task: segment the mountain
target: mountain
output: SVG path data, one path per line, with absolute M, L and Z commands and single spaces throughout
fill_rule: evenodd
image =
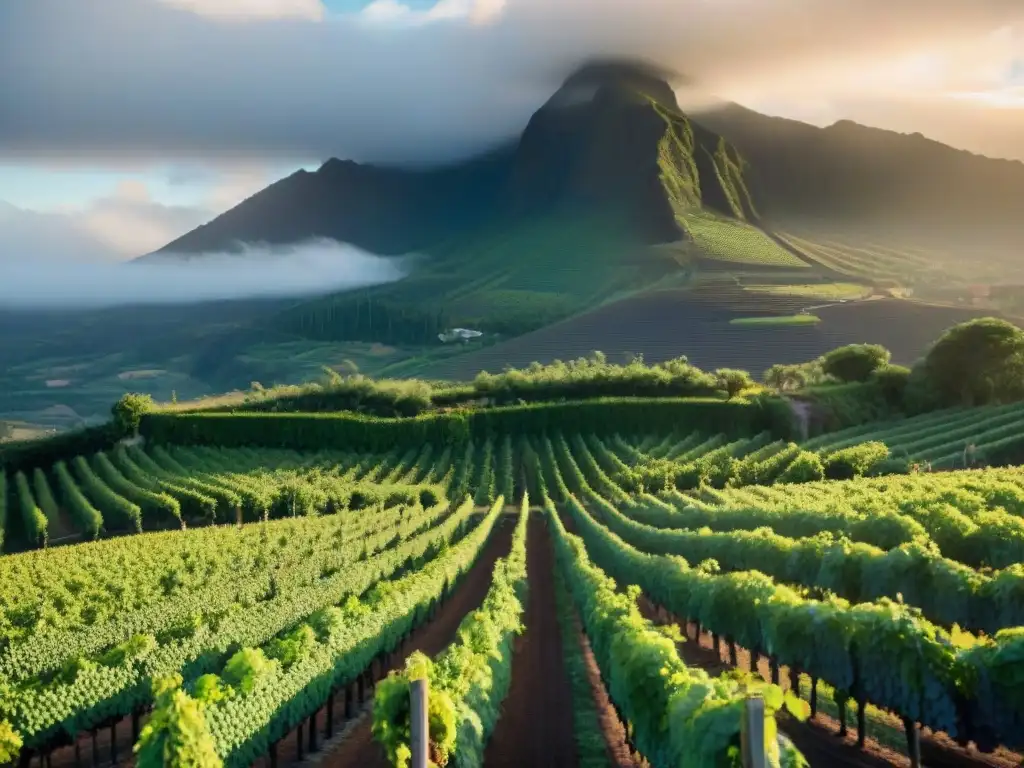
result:
M 366 165 L 331 158 L 315 172 L 299 171 L 265 189 L 215 219 L 165 246 L 157 253 L 190 253 L 228 249 L 238 242 L 290 243 L 313 237 L 331 237 L 386 256 L 426 248 L 492 221 L 515 222 L 538 216 L 608 214 L 621 220 L 638 242 L 657 243 L 684 239 L 687 231 L 680 214 L 686 210 L 705 208 L 725 216 L 754 221 L 757 211 L 745 185 L 746 164 L 735 149 L 717 135 L 681 114 L 673 91 L 661 73 L 639 65 L 604 62 L 581 67 L 533 116 L 517 142 L 464 162 L 426 171 Z
M 332 158 L 314 172 L 298 171 L 144 259 L 229 249 L 242 242 L 290 243 L 325 236 L 383 255 L 420 254 L 412 274 L 396 283 L 303 301 L 266 320 L 268 330 L 314 340 L 371 342 L 400 347 L 436 345 L 438 334 L 451 326 L 483 330 L 488 338 L 516 336 L 639 291 L 685 286 L 700 272 L 727 272 L 755 282 L 928 280 L 929 290 L 947 279 L 948 264 L 966 273 L 959 281 L 988 280 L 970 266 L 985 262 L 988 275 L 1002 273 L 1018 252 L 1002 243 L 1024 242 L 1024 165 L 960 152 L 918 135 L 907 136 L 843 122 L 824 128 L 760 114 L 733 104 L 687 116 L 680 108 L 668 74 L 634 62 L 595 61 L 580 68 L 533 114 L 518 140 L 461 163 L 425 170 L 372 166 Z M 962 240 L 956 252 L 866 250 L 865 241 L 837 245 L 828 234 L 809 243 L 806 223 L 823 221 L 859 235 L 902 228 L 941 246 Z M 990 257 L 982 240 L 1004 249 Z M 217 350 L 209 360 L 226 358 Z
M 773 222 L 806 219 L 822 219 L 894 225 L 917 234 L 928 230 L 1019 235 L 1024 242 L 1024 163 L 985 157 L 944 145 L 918 133 L 906 134 L 864 126 L 844 119 L 824 129 L 790 119 L 766 116 L 733 103 L 697 115 L 697 121 L 726 138 L 750 162 L 750 175 L 765 216 Z
M 346 242 L 381 255 L 394 255 L 419 250 L 462 229 L 474 226 L 492 210 L 498 192 L 506 179 L 513 155 L 513 147 L 503 147 L 460 164 L 437 169 L 417 170 L 362 165 L 330 158 L 316 172 L 298 171 L 264 189 L 218 217 L 162 247 L 157 254 L 228 250 L 238 243 L 288 244 L 319 236 Z

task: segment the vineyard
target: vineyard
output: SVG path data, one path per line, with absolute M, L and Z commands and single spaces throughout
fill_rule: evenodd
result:
M 758 266 L 806 269 L 809 265 L 771 239 L 760 230 L 741 221 L 724 219 L 702 212 L 695 212 L 684 215 L 684 224 L 694 241 L 704 252 L 709 259 Z
M 935 469 L 963 468 L 986 462 L 1000 462 L 1010 458 L 1012 463 L 1021 463 L 1015 458 L 1024 428 L 1024 408 L 1018 402 L 1006 405 L 943 410 L 881 425 L 871 424 L 821 435 L 802 444 L 804 449 L 822 452 L 833 452 L 867 441 L 883 441 L 894 456 L 901 456 L 915 462 L 929 463 Z
M 759 434 L 531 432 L 402 445 L 386 452 L 174 445 L 125 445 L 6 477 L 9 525 L 41 546 L 69 529 L 88 539 L 116 531 L 130 535 L 0 557 L 0 761 L 69 764 L 135 761 L 137 765 L 291 765 L 313 751 L 332 766 L 403 764 L 408 754 L 410 680 L 426 677 L 431 689 L 431 748 L 436 762 L 462 766 L 543 764 L 697 766 L 727 764 L 738 747 L 744 700 L 760 694 L 766 705 L 766 751 L 772 764 L 868 765 L 882 742 L 914 764 L 1013 765 L 1024 742 L 1024 706 L 1019 698 L 1024 610 L 1024 468 L 911 473 L 877 441 L 938 457 L 968 424 L 996 440 L 1018 410 L 1005 407 L 906 420 L 884 432 L 861 427 L 798 445 Z

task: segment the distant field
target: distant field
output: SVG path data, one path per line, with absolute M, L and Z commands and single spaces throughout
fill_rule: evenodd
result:
M 1001 248 L 987 241 L 985 233 L 965 233 L 965 243 L 929 242 L 924 235 L 917 237 L 870 231 L 839 231 L 829 228 L 794 224 L 783 228 L 776 235 L 804 257 L 826 269 L 868 280 L 890 280 L 914 287 L 917 291 L 946 290 L 952 285 L 996 284 L 1024 280 L 1024 271 L 1014 248 Z
M 788 296 L 819 300 L 846 300 L 866 297 L 872 293 L 872 288 L 859 283 L 836 282 L 815 284 L 748 285 L 744 287 L 744 291 L 755 294 L 764 294 L 774 296 Z
M 752 301 L 766 302 L 756 309 L 741 304 L 742 290 L 718 303 L 713 292 L 701 295 L 690 291 L 662 291 L 622 300 L 544 329 L 421 368 L 416 374 L 441 378 L 470 378 L 481 370 L 500 371 L 508 365 L 522 367 L 535 360 L 542 362 L 571 359 L 602 350 L 610 360 L 621 361 L 640 353 L 651 363 L 685 355 L 700 368 L 741 367 L 758 375 L 775 363 L 798 363 L 813 359 L 838 346 L 853 343 L 879 343 L 891 349 L 894 363 L 911 365 L 947 327 L 990 312 L 930 305 L 893 298 L 835 304 L 814 310 L 820 321 L 815 324 L 752 326 L 730 324 L 731 320 L 754 311 L 784 315 L 768 301 L 780 300 L 790 314 L 797 312 L 793 296 L 749 295 Z
M 710 259 L 761 266 L 793 268 L 809 268 L 808 264 L 780 246 L 760 230 L 740 221 L 723 219 L 702 213 L 685 214 L 684 224 L 696 242 Z
M 899 251 L 878 247 L 859 246 L 833 240 L 809 239 L 790 233 L 779 233 L 779 237 L 822 266 L 840 273 L 871 279 L 884 279 L 905 282 L 911 281 L 918 282 L 948 279 L 925 255 L 908 251 Z
M 796 326 L 815 325 L 820 322 L 820 318 L 816 316 L 807 314 L 800 315 L 778 316 L 744 317 L 734 318 L 729 321 L 730 325 L 738 326 L 759 327 L 786 326 Z

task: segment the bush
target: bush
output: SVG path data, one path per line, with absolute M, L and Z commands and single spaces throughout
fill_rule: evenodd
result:
M 126 436 L 136 434 L 140 425 L 142 416 L 154 408 L 153 398 L 149 394 L 126 393 L 112 406 L 112 414 L 114 423 L 121 434 Z
M 806 387 L 825 383 L 831 379 L 823 371 L 823 360 L 821 358 L 801 364 L 777 364 L 770 367 L 765 373 L 763 378 L 766 385 L 783 392 L 802 389 Z
M 683 357 L 647 366 L 639 356 L 627 365 L 609 364 L 603 354 L 597 353 L 588 358 L 581 358 L 567 362 L 556 361 L 546 366 L 536 362 L 523 369 L 510 368 L 499 374 L 481 373 L 473 380 L 473 388 L 477 397 L 491 398 L 498 405 L 520 401 L 531 402 L 560 399 L 577 399 L 603 397 L 680 397 L 713 396 L 717 391 L 716 378 L 692 365 Z
M 879 345 L 869 344 L 851 344 L 831 350 L 823 356 L 822 368 L 825 374 L 832 376 L 842 382 L 864 382 L 868 380 L 873 372 L 889 362 L 890 352 L 885 348 Z
M 942 397 L 923 364 L 919 364 L 912 368 L 908 376 L 903 396 L 903 410 L 909 415 L 916 415 L 940 409 L 943 407 Z
M 824 479 L 825 473 L 823 464 L 818 454 L 810 451 L 801 451 L 777 477 L 776 483 L 803 483 L 812 482 Z
M 1024 331 L 1005 320 L 994 318 L 981 318 L 954 326 L 946 331 L 930 349 L 920 366 L 942 405 L 951 406 L 956 405 L 975 406 L 1024 398 Z
M 729 400 L 738 395 L 744 390 L 752 387 L 754 383 L 749 373 L 743 370 L 724 368 L 715 370 L 715 377 L 717 386 L 726 393 Z
M 879 367 L 871 373 L 871 381 L 878 389 L 885 401 L 893 408 L 903 408 L 905 397 L 911 372 L 909 368 L 896 365 L 888 364 Z
M 839 480 L 845 480 L 870 474 L 875 467 L 889 458 L 889 448 L 882 442 L 873 441 L 858 444 L 838 450 L 828 455 L 824 460 L 825 478 Z
M 911 463 L 907 458 L 897 458 L 891 456 L 876 463 L 870 468 L 866 474 L 870 476 L 897 475 L 909 474 L 912 470 Z

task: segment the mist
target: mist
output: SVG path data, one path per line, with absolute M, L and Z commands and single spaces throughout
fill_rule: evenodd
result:
M 396 0 L 378 0 L 362 12 L 331 16 L 318 0 L 29 0 L 0 3 L 0 72 L 0 158 L 112 162 L 117 158 L 344 158 L 367 162 L 430 163 L 466 157 L 520 132 L 529 117 L 573 69 L 594 56 L 640 57 L 688 75 L 705 91 L 767 112 L 829 122 L 842 118 L 898 130 L 920 130 L 937 139 L 996 156 L 1024 158 L 1024 96 L 1013 73 L 1024 36 L 1024 5 L 1018 0 L 532 0 L 441 0 L 430 11 L 416 12 Z
M 153 304 L 185 304 L 216 300 L 301 297 L 392 282 L 406 276 L 411 257 L 383 257 L 325 238 L 284 247 L 241 245 L 237 253 L 161 254 L 129 262 L 102 262 L 84 263 L 69 256 L 62 260 L 11 259 L 0 263 L 0 309 L 90 309 L 126 305 Z

